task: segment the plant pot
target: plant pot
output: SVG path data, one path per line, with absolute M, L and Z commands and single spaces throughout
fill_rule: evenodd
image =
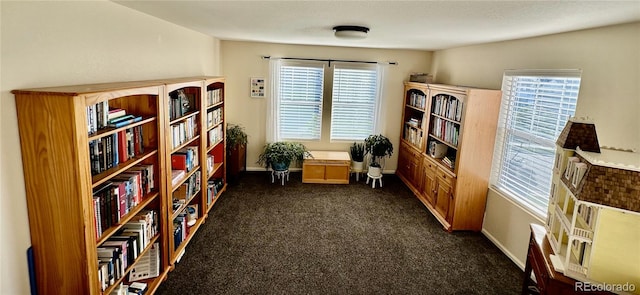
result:
M 274 171 L 281 171 L 288 170 L 289 166 L 289 164 L 287 163 L 272 163 L 271 166 Z
M 363 162 L 352 161 L 351 164 L 351 170 L 354 171 L 360 172 L 363 171 Z
M 370 166 L 368 170 L 368 174 L 372 177 L 376 177 L 381 176 L 381 168 L 379 167 L 372 167 Z

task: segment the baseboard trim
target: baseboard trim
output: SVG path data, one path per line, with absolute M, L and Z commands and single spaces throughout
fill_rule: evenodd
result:
M 246 167 L 247 171 L 252 172 L 265 172 L 270 170 L 267 170 L 263 167 Z M 397 170 L 385 170 L 384 169 L 383 174 L 395 174 L 395 171 Z M 295 172 L 303 171 L 302 170 L 302 168 L 290 168 L 290 171 Z
M 497 247 L 511 260 L 522 270 L 524 271 L 525 265 L 522 261 L 521 261 L 514 255 L 503 245 L 493 236 L 485 229 L 483 228 L 481 231 L 482 235 L 483 234 Z

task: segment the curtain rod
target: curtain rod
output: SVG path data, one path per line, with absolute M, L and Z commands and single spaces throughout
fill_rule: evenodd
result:
M 314 61 L 319 61 L 328 62 L 330 66 L 331 61 L 332 62 L 340 62 L 357 63 L 378 64 L 398 65 L 398 63 L 396 62 L 386 62 L 364 61 L 351 60 L 331 59 L 324 59 L 306 58 L 284 57 L 279 57 L 279 59 L 292 60 Z M 262 59 L 270 59 L 273 57 L 269 56 L 262 56 Z

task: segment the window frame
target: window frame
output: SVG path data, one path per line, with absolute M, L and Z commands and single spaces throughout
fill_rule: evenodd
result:
M 334 138 L 334 114 L 336 103 L 335 91 L 336 89 L 336 70 L 366 70 L 375 72 L 375 85 L 373 91 L 373 98 L 371 114 L 372 118 L 371 130 L 368 131 L 367 134 L 378 134 L 380 127 L 380 113 L 381 103 L 382 83 L 384 72 L 383 67 L 377 64 L 367 63 L 348 63 L 334 62 L 331 66 L 331 84 L 330 102 L 331 108 L 329 112 L 329 142 L 344 142 L 363 141 L 367 137 L 357 138 L 355 134 L 349 138 Z
M 568 119 L 574 116 L 577 106 L 581 81 L 581 70 L 506 70 L 503 76 L 502 87 L 502 98 L 497 128 L 490 182 L 490 187 L 511 200 L 528 212 L 545 221 L 547 215 L 549 199 L 552 193 L 552 179 L 556 148 L 555 142 L 565 125 Z M 554 102 L 555 109 L 549 107 L 551 94 L 545 93 L 538 93 L 532 98 L 525 99 L 522 94 L 531 94 L 524 91 L 518 91 L 514 80 L 532 77 L 539 79 L 565 79 L 565 86 L 569 85 L 568 93 L 575 93 L 575 97 L 562 95 L 558 101 Z M 514 151 L 522 152 L 522 158 L 529 158 L 530 165 L 536 167 L 528 169 L 532 171 L 539 168 L 542 172 L 538 173 L 532 172 L 538 176 L 547 177 L 549 187 L 543 187 L 548 183 L 536 183 L 538 195 L 534 190 L 533 195 L 525 195 L 522 191 L 529 188 L 515 188 L 525 176 L 511 174 L 505 171 L 515 161 L 505 162 L 506 154 Z M 522 125 L 522 118 L 518 115 L 526 115 L 523 106 L 528 99 L 533 101 L 527 110 L 531 109 L 531 128 L 538 127 L 534 130 L 517 129 L 518 124 Z M 554 124 L 544 120 L 546 116 L 557 116 Z M 523 173 L 526 168 L 516 168 L 510 171 Z M 553 136 L 543 133 L 553 130 Z M 570 80 L 577 84 L 566 83 L 566 80 Z M 545 112 L 551 109 L 558 113 Z M 530 154 L 526 155 L 524 151 L 529 149 Z M 530 161 L 536 157 L 541 158 L 536 161 Z M 542 107 L 538 102 L 546 103 Z M 534 179 L 532 174 L 528 180 Z M 539 82 L 535 85 L 546 84 Z M 520 147 L 513 147 L 519 143 Z M 537 131 L 540 135 L 533 134 Z
M 384 67 L 378 63 L 356 62 L 346 62 L 310 60 L 304 60 L 280 58 L 272 58 L 269 63 L 270 71 L 268 82 L 269 94 L 267 104 L 266 131 L 266 138 L 267 142 L 285 141 L 318 142 L 326 144 L 337 143 L 343 143 L 357 141 L 364 141 L 365 138 L 360 138 L 346 139 L 333 139 L 331 134 L 333 127 L 333 92 L 334 74 L 336 66 L 340 69 L 375 69 L 376 73 L 376 89 L 375 93 L 373 129 L 372 135 L 378 133 L 383 124 L 381 114 L 381 98 L 384 75 Z M 297 66 L 322 67 L 324 72 L 322 83 L 323 87 L 320 106 L 319 104 L 320 114 L 319 137 L 315 138 L 283 138 L 282 130 L 281 113 L 282 98 L 280 89 L 281 83 L 281 72 L 283 66 Z

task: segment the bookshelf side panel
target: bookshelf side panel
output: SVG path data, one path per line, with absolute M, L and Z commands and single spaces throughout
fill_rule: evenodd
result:
M 83 110 L 84 103 L 79 101 L 78 97 L 30 94 L 17 94 L 16 100 L 28 210 L 38 289 L 40 294 L 94 294 L 97 290 L 90 283 L 97 280 L 95 245 L 95 236 L 93 225 L 89 223 L 92 213 L 89 206 L 90 191 L 88 159 L 88 154 L 86 115 L 76 111 Z M 87 150 L 79 150 L 83 143 Z M 81 122 L 84 118 L 84 128 Z M 81 130 L 76 130 L 80 126 Z

